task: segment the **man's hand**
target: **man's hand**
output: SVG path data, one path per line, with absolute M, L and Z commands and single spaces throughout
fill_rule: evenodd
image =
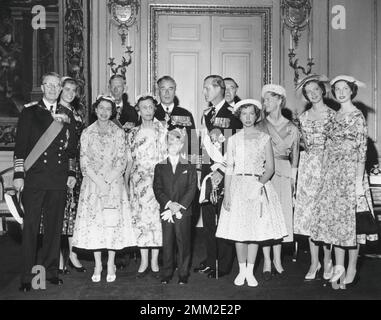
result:
M 69 176 L 67 181 L 67 185 L 69 189 L 73 189 L 76 183 L 76 178 L 72 176 Z
M 14 179 L 13 184 L 16 190 L 19 192 L 24 188 L 24 179 L 20 178 L 18 179 Z
M 171 211 L 173 215 L 174 214 L 182 209 L 182 206 L 176 202 L 171 202 L 168 206 L 168 207 Z
M 169 223 L 174 223 L 172 215 L 172 212 L 169 210 L 167 210 L 161 213 L 161 219 L 168 222 Z
M 211 178 L 212 178 L 212 185 L 217 186 L 219 185 L 223 178 L 223 177 L 218 171 L 214 171 Z

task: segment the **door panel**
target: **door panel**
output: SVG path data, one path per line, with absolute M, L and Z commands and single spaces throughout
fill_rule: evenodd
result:
M 242 98 L 260 98 L 263 75 L 262 60 L 261 54 L 262 50 L 262 26 L 260 17 L 243 17 L 218 16 L 206 15 L 202 16 L 160 15 L 158 23 L 158 78 L 166 74 L 171 76 L 177 81 L 177 94 L 181 106 L 191 111 L 195 118 L 196 126 L 200 127 L 200 122 L 203 110 L 207 105 L 202 94 L 203 79 L 210 74 L 218 74 L 224 77 L 231 77 L 236 80 L 239 85 L 238 95 Z

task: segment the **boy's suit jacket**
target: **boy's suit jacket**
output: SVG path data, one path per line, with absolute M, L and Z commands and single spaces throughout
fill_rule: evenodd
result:
M 158 164 L 155 167 L 153 186 L 155 196 L 160 205 L 160 212 L 167 210 L 165 207 L 169 201 L 176 202 L 187 209 L 181 209 L 181 213 L 184 215 L 191 215 L 192 211 L 191 204 L 195 196 L 197 185 L 197 175 L 195 165 L 188 163 L 188 161 L 180 156 L 178 164 L 177 163 L 175 174 L 172 170 L 172 165 L 169 158 Z

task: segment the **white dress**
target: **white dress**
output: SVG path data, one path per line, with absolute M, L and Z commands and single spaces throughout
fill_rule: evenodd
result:
M 136 238 L 132 227 L 131 210 L 128 199 L 123 176 L 127 162 L 125 132 L 111 121 L 109 121 L 107 133 L 99 133 L 97 121 L 85 129 L 81 135 L 80 164 L 83 176 L 76 219 L 73 236 L 73 246 L 90 250 L 103 249 L 117 250 L 136 245 Z M 86 173 L 91 169 L 98 175 L 102 177 L 115 175 L 118 177 L 111 183 L 109 197 L 105 198 L 101 197 L 99 189 L 95 183 Z M 103 208 L 106 200 L 108 205 L 116 208 L 118 214 L 118 218 L 116 226 L 106 226 L 105 212 Z
M 265 155 L 265 147 L 271 137 L 267 133 L 260 132 L 257 138 L 246 140 L 244 138 L 244 131 L 242 130 L 229 139 L 227 151 L 227 166 L 226 175 L 232 175 L 230 190 L 231 194 L 231 206 L 230 211 L 226 211 L 222 205 L 216 236 L 216 237 L 228 239 L 235 241 L 242 242 L 249 241 L 258 242 L 275 239 L 281 239 L 287 236 L 287 230 L 280 202 L 277 194 L 270 181 L 265 184 L 265 193 L 260 191 L 261 185 L 255 175 L 260 176 L 264 175 Z M 249 175 L 239 175 L 241 174 L 251 174 Z

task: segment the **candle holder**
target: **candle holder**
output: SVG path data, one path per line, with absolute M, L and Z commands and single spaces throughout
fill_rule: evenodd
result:
M 120 72 L 125 79 L 126 68 L 131 64 L 132 60 L 132 56 L 133 50 L 130 41 L 129 27 L 135 24 L 140 4 L 139 5 L 139 0 L 109 0 L 108 5 L 112 16 L 112 20 L 118 25 L 118 33 L 121 38 L 121 45 L 126 48 L 125 54 L 122 58 L 121 64 L 116 64 L 113 57 L 109 58 L 109 62 L 108 64 L 113 74 L 116 74 Z
M 288 53 L 289 61 L 289 66 L 294 69 L 294 81 L 295 87 L 297 86 L 300 76 L 300 70 L 304 75 L 308 76 L 307 75 L 311 74 L 312 70 L 312 66 L 316 64 L 313 62 L 313 58 L 311 57 L 307 59 L 307 68 L 301 67 L 298 63 L 299 59 L 294 57 L 296 57 L 295 49 L 291 48 L 293 49 L 289 49 L 289 55 Z
M 297 86 L 301 71 L 305 75 L 309 75 L 312 71 L 314 64 L 312 56 L 311 24 L 310 15 L 311 17 L 311 7 L 310 0 L 282 0 L 281 9 L 282 7 L 283 33 L 284 35 L 284 28 L 290 29 L 290 42 L 288 58 L 289 56 L 289 65 L 294 71 L 294 81 L 295 87 Z M 296 50 L 299 46 L 299 42 L 302 36 L 302 32 L 306 30 L 308 51 L 307 66 L 305 67 L 299 65 L 299 60 L 296 56 Z

